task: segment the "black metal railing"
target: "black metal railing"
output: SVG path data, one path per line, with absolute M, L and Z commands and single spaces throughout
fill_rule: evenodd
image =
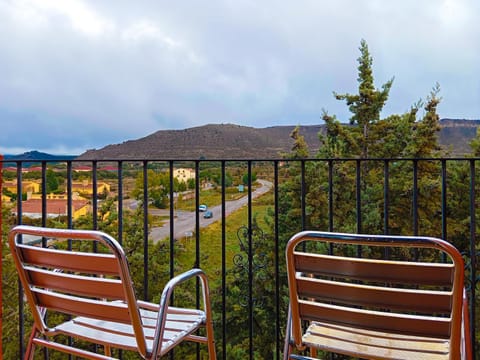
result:
M 479 213 L 476 206 L 479 191 L 477 179 L 480 175 L 477 158 L 433 158 L 429 159 L 324 159 L 178 160 L 114 159 L 87 161 L 68 160 L 62 161 L 3 161 L 3 220 L 4 234 L 14 224 L 31 223 L 44 226 L 87 227 L 113 231 L 120 243 L 127 243 L 133 231 L 140 234 L 142 246 L 134 248 L 142 254 L 142 288 L 138 294 L 146 300 L 154 299 L 158 276 L 151 276 L 151 263 L 161 256 L 166 259 L 160 272 L 166 278 L 172 277 L 183 267 L 209 267 L 214 263 L 220 268 L 209 268 L 214 304 L 217 351 L 221 359 L 266 359 L 261 350 L 266 350 L 272 359 L 281 359 L 286 318 L 284 257 L 283 252 L 286 240 L 296 232 L 304 229 L 354 232 L 438 236 L 453 242 L 465 256 L 471 330 L 475 354 L 479 349 L 479 333 L 480 275 L 477 262 L 480 252 L 477 231 Z M 22 290 L 18 288 L 16 305 L 4 301 L 3 313 L 13 313 L 15 333 L 12 337 L 19 340 L 14 350 L 5 351 L 8 333 L 3 332 L 4 358 L 17 358 L 25 346 L 27 324 L 25 318 Z M 215 236 L 205 234 L 206 224 L 198 207 L 205 198 L 215 210 Z M 77 195 L 73 185 L 82 180 L 90 190 L 80 195 L 88 199 L 87 215 L 78 216 L 73 202 Z M 41 205 L 36 213 L 26 212 L 26 183 L 39 183 L 38 197 Z M 51 191 L 65 195 L 66 211 L 50 212 L 48 195 Z M 6 294 L 16 281 L 15 273 L 6 271 L 8 256 L 4 247 L 2 294 Z M 191 189 L 186 189 L 175 180 L 174 171 L 180 167 L 192 169 Z M 205 259 L 206 249 L 213 247 L 215 242 L 221 250 Z M 190 227 L 180 229 L 180 213 L 189 219 Z M 109 184 L 110 192 L 98 193 L 99 185 Z M 243 201 L 246 205 L 232 210 L 233 201 Z M 110 198 L 112 206 L 106 210 L 102 208 Z M 196 359 L 201 358 L 200 350 L 196 347 Z M 188 195 L 191 200 L 178 200 Z

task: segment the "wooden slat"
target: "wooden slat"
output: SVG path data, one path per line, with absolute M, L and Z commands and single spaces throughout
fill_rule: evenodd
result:
M 453 264 L 428 263 L 378 260 L 351 258 L 295 252 L 295 267 L 297 271 L 335 278 L 336 277 L 346 277 L 354 279 L 392 283 L 417 284 L 445 286 L 451 286 L 453 276 L 454 268 Z
M 394 310 L 411 311 L 427 313 L 449 313 L 451 310 L 451 291 L 439 291 L 413 290 L 401 288 L 371 286 L 305 277 L 297 277 L 297 289 L 300 298 L 312 298 L 322 301 L 339 303 L 357 306 L 374 307 L 382 309 L 388 308 Z
M 25 269 L 30 279 L 32 285 L 46 289 L 60 291 L 72 294 L 90 297 L 104 298 L 114 300 L 123 300 L 125 296 L 123 286 L 120 280 L 97 277 L 89 277 L 51 271 L 26 266 Z
M 75 297 L 35 288 L 31 290 L 37 301 L 37 305 L 56 311 L 69 314 L 97 318 L 103 320 L 114 321 L 128 323 L 131 321 L 127 306 L 123 303 L 118 301 L 114 302 L 101 301 Z
M 20 253 L 21 258 L 24 263 L 76 272 L 103 274 L 115 275 L 119 273 L 118 262 L 114 256 L 110 254 L 104 254 L 88 253 L 69 251 L 64 251 L 18 244 L 17 248 Z
M 434 337 L 448 338 L 450 333 L 450 318 L 430 317 L 387 312 L 373 311 L 312 302 L 311 301 L 299 300 L 299 309 L 301 318 L 306 320 L 330 322 L 336 324 L 341 324 L 354 326 L 367 329 L 389 332 Z
M 370 356 L 376 359 L 402 359 L 409 360 L 413 359 L 418 360 L 422 359 L 431 360 L 449 359 L 449 341 L 432 338 L 426 338 L 415 336 L 398 336 L 395 334 L 386 333 L 326 324 L 312 324 L 307 331 L 303 338 L 305 344 L 323 349 L 356 357 L 358 356 L 364 358 Z M 365 338 L 368 338 L 368 343 L 365 343 Z

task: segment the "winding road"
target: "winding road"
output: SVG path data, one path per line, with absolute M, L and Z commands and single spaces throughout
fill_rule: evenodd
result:
M 183 237 L 195 230 L 195 212 L 180 211 L 176 211 L 176 217 L 174 223 L 174 237 L 177 238 Z M 156 242 L 170 236 L 170 223 L 168 220 L 162 227 L 153 227 L 150 234 L 153 241 Z M 199 213 L 200 227 L 205 227 L 221 219 L 221 204 L 208 209 L 213 212 L 213 217 L 208 219 L 203 218 L 203 213 Z M 227 201 L 225 203 L 225 210 L 226 216 L 246 205 L 248 201 L 248 196 L 246 195 L 237 200 Z M 252 192 L 252 199 L 260 196 L 266 193 L 271 189 L 273 185 L 271 182 L 264 180 L 256 180 L 262 185 Z

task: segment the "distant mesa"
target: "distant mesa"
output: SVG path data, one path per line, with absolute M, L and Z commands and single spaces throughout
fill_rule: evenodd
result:
M 37 151 L 32 151 L 17 155 L 4 155 L 6 161 L 32 161 L 31 165 L 40 161 L 64 161 L 73 159 L 82 160 L 152 160 L 195 160 L 202 159 L 211 160 L 231 160 L 253 159 L 266 160 L 282 158 L 282 154 L 289 153 L 293 145 L 293 140 L 289 137 L 295 126 L 276 126 L 264 128 L 256 128 L 231 124 L 210 124 L 181 130 L 161 130 L 136 140 L 129 140 L 119 144 L 108 145 L 100 149 L 92 149 L 87 151 L 79 156 L 65 155 L 53 155 Z M 441 146 L 449 151 L 452 156 L 461 156 L 472 152 L 468 144 L 476 135 L 477 129 L 480 125 L 480 120 L 452 119 L 441 119 L 440 124 L 439 141 Z M 300 126 L 300 133 L 304 138 L 309 147 L 312 157 L 318 150 L 320 145 L 318 137 L 319 132 L 325 131 L 325 125 Z
M 130 140 L 119 144 L 109 145 L 101 149 L 88 151 L 77 158 L 83 160 L 100 159 L 104 160 L 127 159 L 131 160 L 135 159 L 182 160 L 209 159 L 245 159 L 249 158 L 262 159 L 278 158 L 280 153 L 289 151 L 294 141 L 289 136 L 295 126 L 279 126 L 264 128 L 256 128 L 231 124 L 210 124 L 202 126 L 180 130 L 162 130 L 137 140 Z M 312 146 L 312 150 L 318 149 L 318 133 L 323 126 L 317 125 L 313 126 L 302 126 L 300 133 L 305 136 L 307 142 Z
M 287 153 L 291 150 L 293 143 L 290 135 L 295 126 L 276 126 L 264 128 L 256 128 L 230 124 L 210 124 L 181 130 L 161 130 L 137 140 L 129 140 L 119 144 L 109 145 L 97 150 L 90 150 L 81 155 L 76 159 L 83 160 L 116 160 L 120 159 L 133 160 L 147 159 L 154 160 L 188 160 L 205 159 L 209 160 L 228 159 L 279 159 L 282 153 Z M 449 150 L 452 155 L 462 155 L 470 153 L 469 142 L 476 134 L 476 129 L 480 124 L 480 120 L 473 120 L 441 119 L 440 123 L 441 129 L 439 136 L 440 145 Z M 318 137 L 319 132 L 326 130 L 324 125 L 310 125 L 308 126 L 300 126 L 300 133 L 304 137 L 313 156 L 318 150 L 320 145 Z

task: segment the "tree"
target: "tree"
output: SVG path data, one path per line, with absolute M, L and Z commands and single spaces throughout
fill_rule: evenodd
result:
M 167 207 L 168 201 L 168 195 L 170 191 L 170 178 L 168 173 L 162 173 L 156 172 L 151 169 L 147 169 L 147 194 L 149 203 L 153 205 L 158 208 L 163 208 Z M 140 172 L 137 177 L 135 185 L 135 189 L 132 191 L 132 195 L 139 199 L 143 199 L 144 185 L 144 177 L 143 172 Z
M 47 193 L 57 192 L 55 191 L 57 191 L 59 187 L 59 182 L 56 173 L 51 169 L 47 169 L 46 176 L 46 189 Z
M 248 185 L 249 176 L 248 173 L 247 173 L 242 176 L 242 182 L 244 185 Z M 257 177 L 256 173 L 252 173 L 251 176 L 251 182 L 254 183 L 256 181 Z
M 300 159 L 304 158 L 308 158 L 309 154 L 308 146 L 304 138 L 304 136 L 300 135 L 300 127 L 296 126 L 289 136 L 294 140 L 294 143 L 291 152 L 291 156 L 289 156 L 289 158 Z
M 368 147 L 369 143 L 370 129 L 371 125 L 377 123 L 380 119 L 380 114 L 388 98 L 389 92 L 393 82 L 393 78 L 382 86 L 382 90 L 375 89 L 374 84 L 372 66 L 373 61 L 368 49 L 366 41 L 362 39 L 360 47 L 361 56 L 358 59 L 359 64 L 358 69 L 358 79 L 359 85 L 358 90 L 358 94 L 338 94 L 334 92 L 334 95 L 337 100 L 345 100 L 352 114 L 350 121 L 350 125 L 358 125 L 352 128 L 352 134 L 356 140 L 361 151 L 360 155 L 363 159 L 369 157 Z
M 472 149 L 472 155 L 475 157 L 479 157 L 480 155 L 480 127 L 478 127 L 476 131 L 476 135 L 475 138 L 472 139 L 469 144 Z

